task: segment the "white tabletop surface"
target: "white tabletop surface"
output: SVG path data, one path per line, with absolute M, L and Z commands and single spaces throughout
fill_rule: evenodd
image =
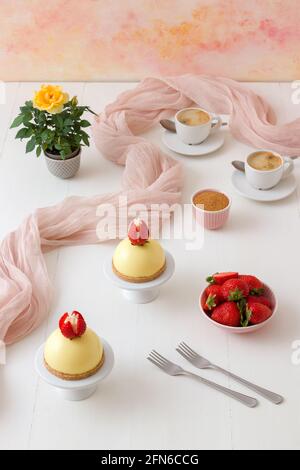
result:
M 55 290 L 55 296 L 48 320 L 37 330 L 20 342 L 8 348 L 6 366 L 0 366 L 0 448 L 46 449 L 253 449 L 300 448 L 300 366 L 291 364 L 292 342 L 300 338 L 299 279 L 298 265 L 300 232 L 299 194 L 295 193 L 286 200 L 267 204 L 247 200 L 236 194 L 231 184 L 231 160 L 243 158 L 253 149 L 234 140 L 227 129 L 225 145 L 215 153 L 200 158 L 172 155 L 183 163 L 185 174 L 183 202 L 188 202 L 191 193 L 200 187 L 215 187 L 227 191 L 233 198 L 231 218 L 223 230 L 206 233 L 203 249 L 196 251 L 185 251 L 185 241 L 161 241 L 176 259 L 176 274 L 162 289 L 160 297 L 153 303 L 141 305 L 127 303 L 116 288 L 105 279 L 102 263 L 117 243 L 111 242 L 96 246 L 64 248 L 48 254 L 46 260 Z M 26 215 L 38 207 L 53 204 L 70 195 L 91 195 L 119 189 L 123 169 L 104 159 L 92 143 L 90 148 L 84 149 L 81 170 L 75 178 L 69 181 L 56 179 L 48 172 L 42 157 L 25 155 L 24 144 L 14 139 L 15 130 L 9 130 L 9 126 L 19 107 L 39 87 L 39 83 L 11 83 L 6 85 L 6 102 L 0 106 L 0 238 L 16 227 Z M 33 365 L 36 350 L 56 326 L 60 314 L 74 309 L 81 311 L 94 329 L 113 346 L 116 362 L 113 372 L 90 399 L 80 402 L 66 402 L 57 397 L 49 386 L 38 378 Z M 198 314 L 197 299 L 206 275 L 220 270 L 236 270 L 257 275 L 266 281 L 278 294 L 279 310 L 277 317 L 264 329 L 249 335 L 229 335 L 210 325 Z M 152 347 L 183 365 L 185 361 L 174 351 L 179 340 L 185 340 L 211 360 L 256 383 L 284 395 L 286 402 L 277 407 L 261 398 L 259 408 L 250 409 L 186 377 L 171 377 L 164 374 L 145 359 Z M 80 101 L 99 112 L 122 91 L 134 87 L 134 83 L 71 83 L 64 85 L 70 94 L 77 94 Z M 248 84 L 254 90 L 269 100 L 282 122 L 300 116 L 300 106 L 291 102 L 292 87 L 289 83 Z M 216 372 L 202 371 L 203 376 L 251 395 L 249 391 Z M 156 128 L 146 136 L 162 147 L 160 129 Z M 300 163 L 296 162 L 296 174 L 298 180 Z

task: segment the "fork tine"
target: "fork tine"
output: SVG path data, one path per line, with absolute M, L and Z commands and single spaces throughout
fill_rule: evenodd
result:
M 160 359 L 160 358 L 153 354 L 153 353 L 152 351 L 149 355 L 150 359 L 151 358 L 162 365 L 166 365 L 166 363 Z
M 151 357 L 162 364 L 163 365 L 168 365 L 167 360 L 166 360 L 162 357 L 155 352 L 157 351 L 151 351 L 150 356 Z
M 185 358 L 188 360 L 194 359 L 193 358 L 193 356 L 185 351 L 183 348 L 178 347 L 177 346 L 176 351 L 180 354 Z
M 191 358 L 195 358 L 197 356 L 196 353 L 190 351 L 187 346 L 186 347 L 184 343 L 180 343 L 178 347 L 178 351 L 179 349 L 180 351 L 185 353 L 185 355 Z
M 165 367 L 154 359 L 149 356 L 148 355 L 147 359 L 156 366 L 162 369 L 163 370 L 165 370 Z
M 191 348 L 183 341 L 180 343 L 182 345 L 193 354 L 196 356 L 199 354 Z
M 187 355 L 191 357 L 192 357 L 195 355 L 189 351 L 189 350 L 184 344 L 180 343 L 178 346 L 178 349 L 182 351 Z
M 161 360 L 161 362 L 165 363 L 167 365 L 172 365 L 172 363 L 159 353 L 157 351 L 153 350 L 150 352 L 153 353 L 157 358 Z

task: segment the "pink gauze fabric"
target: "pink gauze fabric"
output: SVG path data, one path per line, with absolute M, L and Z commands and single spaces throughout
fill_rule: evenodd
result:
M 172 204 L 180 200 L 180 193 L 183 183 L 180 164 L 151 143 L 147 142 L 140 134 L 156 124 L 160 119 L 171 115 L 178 109 L 196 104 L 210 111 L 230 115 L 230 129 L 235 138 L 254 147 L 273 149 L 285 155 L 300 155 L 300 119 L 281 125 L 276 125 L 275 115 L 269 105 L 261 98 L 241 84 L 225 78 L 216 78 L 192 75 L 185 75 L 171 78 L 146 78 L 134 89 L 121 94 L 114 103 L 108 105 L 95 122 L 93 128 L 93 136 L 97 146 L 104 156 L 116 163 L 125 166 L 122 183 L 122 188 L 119 193 L 102 195 L 91 197 L 70 197 L 55 206 L 37 209 L 33 214 L 28 216 L 16 230 L 8 234 L 0 246 L 0 338 L 8 344 L 17 341 L 29 333 L 41 323 L 50 309 L 51 297 L 51 285 L 48 275 L 43 253 L 60 246 L 68 245 L 97 243 L 101 241 L 96 234 L 96 226 L 99 220 L 96 214 L 96 209 L 100 204 L 109 203 L 117 205 L 119 195 L 126 195 L 129 204 L 140 203 L 163 203 Z

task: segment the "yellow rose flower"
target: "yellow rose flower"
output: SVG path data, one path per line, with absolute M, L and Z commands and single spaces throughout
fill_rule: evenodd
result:
M 39 91 L 35 92 L 33 102 L 33 107 L 38 109 L 42 111 L 46 111 L 52 114 L 60 113 L 63 109 L 64 104 L 69 101 L 69 96 L 67 93 L 63 92 L 61 86 L 49 85 L 42 85 Z

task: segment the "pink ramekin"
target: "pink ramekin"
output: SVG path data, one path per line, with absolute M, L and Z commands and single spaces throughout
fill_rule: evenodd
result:
M 225 224 L 229 216 L 230 209 L 231 205 L 231 198 L 224 192 L 217 189 L 207 188 L 200 190 L 198 190 L 192 194 L 191 201 L 193 209 L 193 213 L 197 223 L 205 227 L 206 229 L 213 230 L 220 228 Z M 200 193 L 205 191 L 213 191 L 218 192 L 224 194 L 228 198 L 229 202 L 228 206 L 222 210 L 216 211 L 207 211 L 196 206 L 193 201 L 195 196 Z

